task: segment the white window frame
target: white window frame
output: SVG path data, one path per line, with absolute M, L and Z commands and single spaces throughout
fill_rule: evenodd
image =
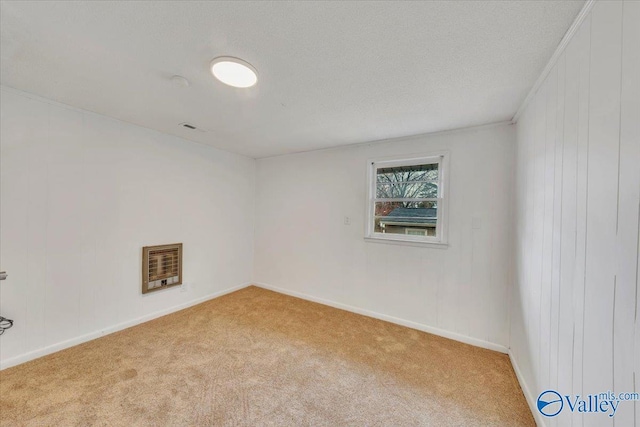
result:
M 377 159 L 370 159 L 367 163 L 367 186 L 368 190 L 365 241 L 423 246 L 430 246 L 443 248 L 448 246 L 448 203 L 449 195 L 448 191 L 449 153 L 444 151 L 418 155 L 409 155 L 401 157 Z M 377 169 L 384 168 L 418 165 L 420 164 L 437 163 L 439 172 L 438 179 L 438 197 L 431 199 L 402 199 L 402 201 L 436 201 L 438 205 L 437 212 L 436 236 L 421 236 L 402 234 L 380 233 L 375 231 L 375 203 L 382 201 L 396 201 L 396 199 L 376 199 L 376 189 Z

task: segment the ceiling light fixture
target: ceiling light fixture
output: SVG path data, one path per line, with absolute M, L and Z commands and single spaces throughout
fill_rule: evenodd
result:
M 210 67 L 213 76 L 223 83 L 227 85 L 239 88 L 247 88 L 253 86 L 257 83 L 257 71 L 252 65 L 240 59 L 232 57 L 217 57 L 211 61 Z

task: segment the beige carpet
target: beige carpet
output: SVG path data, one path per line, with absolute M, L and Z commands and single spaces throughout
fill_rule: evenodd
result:
M 525 426 L 535 425 L 507 356 L 403 327 L 253 287 L 249 287 L 228 295 L 120 332 L 0 372 L 0 421 L 3 426 L 89 426 Z

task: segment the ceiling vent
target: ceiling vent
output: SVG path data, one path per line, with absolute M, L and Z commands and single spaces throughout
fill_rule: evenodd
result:
M 179 126 L 188 130 L 200 132 L 205 132 L 205 130 L 199 128 L 192 124 L 187 122 L 182 122 L 184 123 L 180 123 Z
M 154 291 L 164 289 L 182 284 L 182 243 L 143 247 L 142 278 L 142 294 Z

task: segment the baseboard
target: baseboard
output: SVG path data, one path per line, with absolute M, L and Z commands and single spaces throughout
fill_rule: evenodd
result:
M 15 366 L 64 349 L 128 328 L 157 318 L 204 302 L 236 291 L 251 285 L 251 283 L 245 283 L 240 285 L 210 294 L 206 296 L 158 311 L 102 329 L 77 337 L 57 343 L 10 358 L 0 362 L 0 370 Z
M 533 415 L 537 425 L 540 427 L 546 427 L 547 425 L 545 420 L 542 416 L 537 409 L 536 400 L 534 396 L 532 395 L 530 390 L 513 354 L 510 349 L 508 353 L 512 365 L 516 374 L 517 379 L 523 391 L 523 393 Z
M 507 354 L 508 350 L 505 346 L 456 333 L 419 323 L 410 321 L 349 305 L 344 304 L 298 292 L 281 288 L 264 283 L 254 282 L 253 284 L 258 287 L 310 301 L 366 316 L 396 324 L 429 333 L 447 338 L 464 343 L 491 350 Z

